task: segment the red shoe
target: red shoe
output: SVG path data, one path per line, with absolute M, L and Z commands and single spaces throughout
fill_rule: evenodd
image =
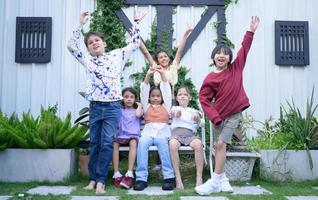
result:
M 118 178 L 114 178 L 113 181 L 113 185 L 118 188 L 122 187 L 121 186 L 120 184 L 123 179 L 123 177 L 116 177 Z
M 131 177 L 125 176 L 120 183 L 120 186 L 125 187 L 123 188 L 130 189 L 132 186 L 133 182 L 133 178 Z

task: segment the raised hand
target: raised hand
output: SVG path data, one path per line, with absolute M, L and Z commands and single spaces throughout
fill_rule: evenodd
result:
M 147 75 L 151 75 L 155 73 L 156 72 L 156 68 L 152 66 L 150 66 L 147 72 Z
M 192 25 L 188 23 L 187 26 L 186 32 L 184 33 L 188 34 L 192 32 L 193 30 L 193 26 Z
M 146 14 L 147 13 L 143 13 L 138 11 L 139 12 L 135 11 L 134 12 L 134 21 L 136 22 L 137 21 L 141 21 Z
M 89 19 L 89 15 L 90 15 L 89 11 L 86 11 L 81 13 L 79 21 L 81 25 L 82 23 L 82 25 L 86 24 Z
M 161 74 L 164 72 L 164 68 L 160 65 L 156 65 L 158 66 L 154 69 L 157 71 Z
M 259 24 L 260 20 L 258 16 L 252 16 L 250 27 L 250 30 L 253 32 L 255 32 Z

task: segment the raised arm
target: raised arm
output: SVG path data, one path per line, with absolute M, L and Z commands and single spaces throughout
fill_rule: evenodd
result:
M 141 84 L 140 87 L 140 97 L 143 110 L 146 111 L 148 107 L 148 102 L 150 89 L 150 85 L 149 82 L 150 78 L 155 71 L 156 70 L 152 67 L 151 66 L 148 70 L 144 80 Z
M 82 12 L 79 19 L 79 24 L 73 29 L 71 37 L 68 42 L 67 47 L 68 49 L 71 53 L 82 65 L 86 67 L 85 58 L 85 54 L 80 48 L 80 40 L 81 30 L 84 24 L 86 24 L 89 19 L 89 12 L 87 11 L 83 12 Z
M 152 56 L 151 55 L 148 50 L 143 41 L 141 41 L 140 46 L 140 48 L 145 57 L 147 61 L 150 66 L 153 66 L 155 63 Z
M 145 84 L 149 84 L 150 79 L 152 75 L 156 72 L 156 69 L 154 67 L 150 66 L 146 74 L 144 81 Z
M 159 64 L 156 69 L 156 71 L 158 71 L 160 73 L 162 80 L 159 84 L 160 84 L 160 89 L 162 94 L 162 98 L 166 107 L 168 113 L 169 113 L 172 105 L 172 96 L 171 87 L 166 77 L 162 67 Z
M 174 62 L 178 67 L 180 62 L 181 56 L 182 54 L 188 37 L 192 31 L 193 29 L 193 27 L 189 24 L 188 23 L 187 29 L 184 34 L 179 44 L 179 46 L 177 51 L 173 62 Z
M 259 17 L 255 16 L 252 16 L 251 22 L 250 25 L 250 30 L 245 33 L 242 43 L 242 45 L 237 54 L 237 56 L 235 60 L 233 62 L 233 66 L 238 67 L 241 71 L 244 69 L 248 53 L 252 44 L 253 38 L 254 38 L 254 34 L 260 22 Z
M 144 13 L 136 12 L 134 12 L 134 21 L 133 26 L 131 30 L 131 34 L 132 34 L 130 43 L 125 47 L 121 49 L 122 56 L 124 64 L 129 59 L 133 52 L 137 50 L 139 48 L 141 41 L 140 37 L 140 33 L 139 24 L 142 19 L 145 15 Z

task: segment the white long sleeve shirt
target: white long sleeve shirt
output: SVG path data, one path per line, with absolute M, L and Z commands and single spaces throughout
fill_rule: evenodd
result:
M 138 49 L 140 45 L 140 32 L 138 27 L 138 23 L 134 23 L 132 39 L 128 45 L 122 48 L 116 49 L 99 56 L 93 56 L 88 53 L 80 48 L 80 37 L 81 33 L 82 25 L 77 25 L 73 31 L 71 37 L 68 42 L 68 48 L 71 53 L 86 69 L 87 78 L 86 85 L 86 99 L 90 101 L 97 101 L 108 102 L 117 101 L 122 99 L 121 90 L 121 77 L 124 66 L 127 61 L 134 51 Z
M 199 124 L 195 121 L 193 119 L 194 114 L 199 114 L 199 111 L 196 110 L 192 108 L 186 107 L 186 108 L 179 106 L 174 106 L 171 108 L 171 112 L 176 111 L 181 111 L 181 116 L 179 117 L 174 117 L 172 118 L 171 129 L 172 130 L 176 128 L 186 128 L 191 130 L 195 133 L 197 132 L 197 128 L 202 125 L 201 120 Z

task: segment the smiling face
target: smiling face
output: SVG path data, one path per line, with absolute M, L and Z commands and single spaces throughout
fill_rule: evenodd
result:
M 231 62 L 232 60 L 232 50 L 227 46 L 223 44 L 219 44 L 221 45 L 216 46 L 212 52 L 211 56 L 211 60 L 212 58 L 214 64 L 218 70 L 222 70 L 226 69 Z
M 161 105 L 162 103 L 162 99 L 161 92 L 160 90 L 156 88 L 157 89 L 153 89 L 150 93 L 150 97 L 149 98 L 150 104 L 155 105 Z
M 163 51 L 162 51 L 158 53 L 157 52 L 156 58 L 157 64 L 160 65 L 165 68 L 169 66 L 170 62 L 170 59 L 167 53 Z
M 87 48 L 89 52 L 92 56 L 96 56 L 101 55 L 105 52 L 106 44 L 100 36 L 92 34 L 87 39 Z
M 221 70 L 226 69 L 229 63 L 230 56 L 221 51 L 220 53 L 216 53 L 213 59 L 214 61 L 214 63 L 218 70 Z
M 187 108 L 185 107 L 187 107 L 190 100 L 191 100 L 191 96 L 187 90 L 187 89 L 183 87 L 184 88 L 180 88 L 177 93 L 176 100 L 179 104 L 179 106 Z
M 131 93 L 133 92 L 127 91 L 123 94 L 123 101 L 125 108 L 130 108 L 134 107 L 135 101 L 136 103 L 136 98 L 135 94 Z

